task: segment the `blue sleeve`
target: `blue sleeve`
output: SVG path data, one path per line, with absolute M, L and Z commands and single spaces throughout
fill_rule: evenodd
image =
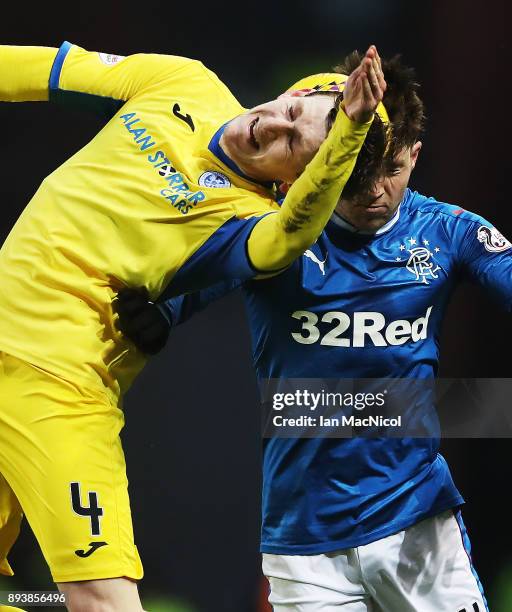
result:
M 464 212 L 464 216 L 469 222 L 458 224 L 457 233 L 458 242 L 461 246 L 459 263 L 465 276 L 482 286 L 494 300 L 498 302 L 505 310 L 512 312 L 512 244 L 494 227 L 485 219 L 475 214 Z
M 218 284 L 190 294 L 179 296 L 162 301 L 158 305 L 161 311 L 167 319 L 172 327 L 183 323 L 195 314 L 202 310 L 212 302 L 217 300 L 240 287 L 243 281 L 237 280 L 232 280 L 219 283 Z
M 247 249 L 247 241 L 255 225 L 266 215 L 244 219 L 232 217 L 213 233 L 204 244 L 189 257 L 176 273 L 161 296 L 161 300 L 180 295 L 193 292 L 225 281 L 236 280 L 244 281 L 256 276 L 260 273 L 251 264 Z

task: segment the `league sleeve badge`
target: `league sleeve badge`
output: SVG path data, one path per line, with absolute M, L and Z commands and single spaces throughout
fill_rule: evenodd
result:
M 512 245 L 496 228 L 481 225 L 477 231 L 477 240 L 482 243 L 487 251 L 495 253 L 504 251 L 512 247 Z
M 103 53 L 99 52 L 101 53 L 98 53 L 100 59 L 104 64 L 109 65 L 114 65 L 125 59 L 125 56 L 115 55 L 116 54 Z

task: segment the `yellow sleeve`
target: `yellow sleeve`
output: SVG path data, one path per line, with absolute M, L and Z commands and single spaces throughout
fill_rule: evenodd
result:
M 0 66 L 0 100 L 20 101 L 25 100 L 56 100 L 107 111 L 116 110 L 126 101 L 155 84 L 163 82 L 177 71 L 196 61 L 186 58 L 175 56 L 152 54 L 136 54 L 126 57 L 103 53 L 89 52 L 66 41 L 58 50 L 39 47 L 1 47 Z
M 360 150 L 373 119 L 364 124 L 355 123 L 348 118 L 341 108 L 327 137 L 313 159 L 288 191 L 279 212 L 265 216 L 255 226 L 248 240 L 248 252 L 251 263 L 260 272 L 278 272 L 285 268 L 313 244 L 320 235 L 336 207 L 343 189 L 353 170 Z
M 47 101 L 49 96 L 49 80 L 51 69 L 58 51 L 58 48 L 25 46 L 26 47 L 1 45 L 0 50 L 0 101 Z

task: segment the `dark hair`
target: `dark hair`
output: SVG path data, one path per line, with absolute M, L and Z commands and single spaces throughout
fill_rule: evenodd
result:
M 387 85 L 383 100 L 391 124 L 387 130 L 380 118 L 376 115 L 359 155 L 353 172 L 343 191 L 343 196 L 349 198 L 359 193 L 363 193 L 369 189 L 374 181 L 391 166 L 395 157 L 403 148 L 412 146 L 419 138 L 424 129 L 425 118 L 424 105 L 418 94 L 420 86 L 416 81 L 414 70 L 402 64 L 400 56 L 396 55 L 390 59 L 382 59 L 382 66 Z M 359 66 L 363 56 L 355 50 L 345 58 L 343 62 L 334 68 L 334 72 L 348 75 Z

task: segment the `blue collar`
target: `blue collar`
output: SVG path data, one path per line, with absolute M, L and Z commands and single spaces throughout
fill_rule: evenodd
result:
M 253 183 L 256 183 L 268 189 L 272 189 L 274 185 L 274 182 L 261 182 L 247 175 L 229 158 L 220 145 L 220 140 L 229 122 L 229 120 L 219 128 L 213 136 L 208 146 L 209 151 L 212 153 L 229 168 L 235 173 L 242 178 Z

